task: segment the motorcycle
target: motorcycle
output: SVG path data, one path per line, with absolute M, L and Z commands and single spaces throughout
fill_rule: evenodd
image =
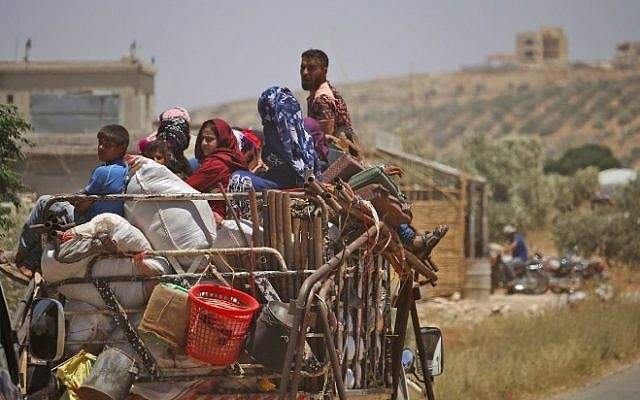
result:
M 554 293 L 559 294 L 564 292 L 568 293 L 572 293 L 583 288 L 585 281 L 594 279 L 600 281 L 605 278 L 604 263 L 596 260 L 592 261 L 588 261 L 574 255 L 568 253 L 563 258 L 550 258 L 544 262 L 544 271 L 548 274 L 550 290 Z
M 492 288 L 496 288 L 501 287 L 506 289 L 508 294 L 544 294 L 549 288 L 549 278 L 543 271 L 543 264 L 540 256 L 538 255 L 533 259 L 525 262 L 518 260 L 514 260 L 510 255 L 503 255 L 501 249 L 496 246 L 490 247 L 490 256 L 492 267 Z

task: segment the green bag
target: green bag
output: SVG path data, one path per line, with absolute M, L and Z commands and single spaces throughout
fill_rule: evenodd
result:
M 402 192 L 398 186 L 384 171 L 383 167 L 379 166 L 375 166 L 366 169 L 352 176 L 349 180 L 349 185 L 355 190 L 371 184 L 379 184 L 389 191 L 390 194 L 402 202 L 407 203 L 407 196 Z

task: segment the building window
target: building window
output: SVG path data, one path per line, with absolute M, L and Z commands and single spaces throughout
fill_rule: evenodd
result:
M 13 94 L 7 94 L 6 97 L 6 102 L 9 104 L 13 104 L 14 102 L 14 98 Z
M 95 134 L 100 127 L 109 124 L 119 124 L 119 118 L 120 100 L 118 94 L 108 94 L 80 92 L 81 93 L 30 93 L 30 105 L 31 123 L 36 133 L 84 133 Z

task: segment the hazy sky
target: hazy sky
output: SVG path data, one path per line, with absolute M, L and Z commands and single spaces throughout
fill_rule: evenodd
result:
M 24 41 L 30 36 L 33 42 L 31 60 L 103 60 L 116 59 L 128 53 L 130 43 L 135 39 L 138 44 L 138 56 L 148 60 L 154 55 L 159 72 L 156 77 L 156 103 L 158 111 L 174 104 L 196 107 L 240 98 L 257 97 L 262 90 L 274 83 L 299 89 L 299 54 L 309 47 L 323 48 L 330 56 L 330 79 L 336 82 L 358 81 L 383 76 L 422 72 L 448 71 L 481 62 L 488 53 L 514 51 L 515 33 L 522 30 L 536 29 L 543 25 L 563 26 L 568 36 L 570 59 L 605 59 L 613 57 L 615 43 L 629 39 L 640 40 L 640 0 L 577 1 L 543 0 L 521 1 L 429 1 L 423 0 L 401 1 L 238 1 L 106 1 L 102 0 L 48 1 L 0 0 L 0 60 L 15 60 L 17 37 L 19 59 L 23 56 Z

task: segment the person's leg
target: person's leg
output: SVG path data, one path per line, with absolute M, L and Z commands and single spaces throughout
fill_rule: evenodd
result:
M 46 203 L 53 196 L 47 195 L 39 197 L 30 214 L 24 224 L 20 235 L 19 242 L 18 251 L 16 255 L 16 266 L 27 276 L 31 277 L 40 264 L 42 253 L 41 237 L 39 233 L 30 228 L 31 225 L 42 224 L 46 221 L 46 216 L 44 212 L 44 207 Z M 61 222 L 66 223 L 74 222 L 74 210 L 72 205 L 67 202 L 57 202 L 50 208 L 51 214 Z

